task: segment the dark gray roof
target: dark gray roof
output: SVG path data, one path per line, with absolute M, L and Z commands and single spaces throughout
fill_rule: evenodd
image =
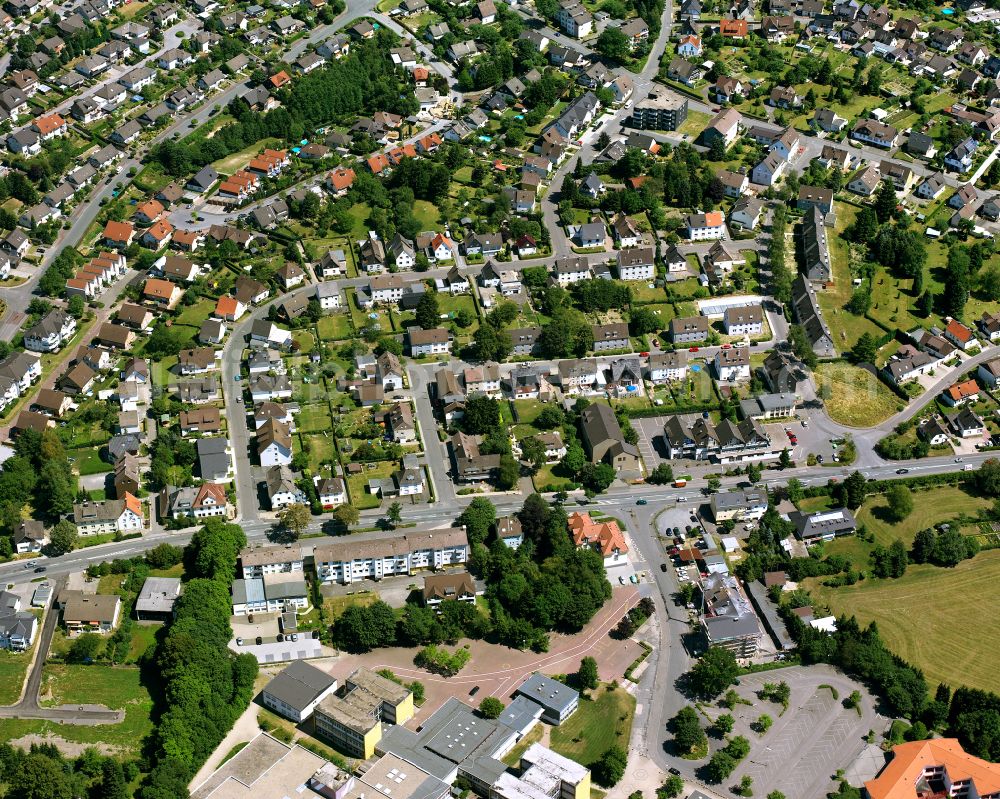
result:
M 301 660 L 296 660 L 271 680 L 262 691 L 300 712 L 337 682 L 329 674 Z
M 529 677 L 516 691 L 516 695 L 521 695 L 540 705 L 547 710 L 561 716 L 564 711 L 574 704 L 579 703 L 579 692 L 557 681 L 536 672 Z

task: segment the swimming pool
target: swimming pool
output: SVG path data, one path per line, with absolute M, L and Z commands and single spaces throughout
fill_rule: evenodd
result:
M 492 139 L 491 138 L 490 136 L 486 135 L 480 135 L 479 138 L 482 141 L 486 143 L 490 143 Z
M 943 15 L 950 16 L 955 14 L 955 9 L 947 7 L 940 10 Z

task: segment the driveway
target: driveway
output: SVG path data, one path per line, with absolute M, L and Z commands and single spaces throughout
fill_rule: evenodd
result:
M 663 431 L 664 417 L 650 417 L 648 418 L 635 418 L 630 420 L 639 437 L 637 445 L 647 470 L 652 471 L 657 465 L 665 460 L 662 454 L 663 448 Z M 659 439 L 659 452 L 654 441 Z

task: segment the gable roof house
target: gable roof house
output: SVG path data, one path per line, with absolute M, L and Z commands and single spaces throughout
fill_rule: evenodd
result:
M 614 411 L 609 406 L 602 404 L 594 404 L 587 407 L 581 415 L 580 423 L 581 433 L 585 449 L 592 463 L 610 463 L 618 472 L 641 472 L 641 463 L 638 448 L 626 442 Z

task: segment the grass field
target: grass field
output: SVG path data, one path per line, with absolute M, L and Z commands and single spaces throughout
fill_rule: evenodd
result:
M 367 607 L 380 599 L 378 592 L 360 592 L 350 595 L 344 595 L 324 598 L 323 606 L 329 620 L 334 620 L 344 613 L 347 608 L 355 605 L 363 607 Z
M 952 686 L 965 685 L 995 692 L 1000 690 L 1000 677 L 991 658 L 982 656 L 1000 645 L 1000 631 L 995 624 L 982 622 L 1000 615 L 1000 594 L 991 588 L 1000 578 L 1000 550 L 985 552 L 950 569 L 924 565 L 911 565 L 904 576 L 896 580 L 865 580 L 853 586 L 834 589 L 811 585 L 812 596 L 838 614 L 854 614 L 862 625 L 874 621 L 889 649 L 922 670 L 931 685 L 944 682 Z M 969 613 L 974 601 L 975 613 Z
M 30 650 L 24 653 L 16 654 L 5 651 L 0 651 L 0 705 L 10 705 L 17 701 L 21 691 L 32 654 Z
M 319 471 L 322 464 L 331 461 L 335 459 L 335 453 L 332 438 L 323 432 L 310 435 L 301 435 L 300 440 L 308 443 L 309 449 L 309 463 L 314 472 Z
M 627 751 L 635 709 L 635 698 L 621 688 L 603 684 L 595 691 L 590 692 L 592 699 L 581 698 L 578 710 L 559 726 L 552 729 L 550 735 L 551 749 L 584 765 L 589 766 L 599 759 L 608 748 L 616 743 Z
M 825 363 L 818 366 L 815 373 L 821 390 L 821 396 L 825 396 L 826 409 L 834 421 L 852 427 L 873 427 L 894 414 L 903 402 L 869 371 L 844 363 Z M 822 393 L 825 388 L 830 389 L 827 394 Z
M 79 725 L 62 725 L 40 720 L 0 719 L 0 738 L 9 741 L 28 734 L 52 734 L 74 743 L 99 745 L 103 744 L 125 753 L 138 754 L 143 740 L 154 728 L 149 718 L 152 704 L 148 690 L 141 682 L 139 669 L 134 667 L 46 665 L 42 692 L 52 691 L 51 695 L 43 704 L 62 704 L 100 703 L 112 708 L 125 710 L 125 718 L 120 724 L 87 726 Z
M 377 463 L 376 468 L 370 471 L 366 469 L 360 474 L 347 476 L 347 484 L 351 505 L 360 510 L 378 508 L 381 504 L 380 498 L 368 492 L 368 481 L 377 478 L 387 478 L 391 476 L 396 467 L 395 463 L 386 461 Z
M 204 297 L 192 305 L 183 307 L 174 324 L 190 326 L 200 329 L 201 324 L 212 314 L 216 305 L 216 301 Z
M 345 313 L 336 313 L 319 318 L 317 324 L 317 328 L 320 338 L 324 341 L 349 339 L 353 337 L 353 329 L 349 314 Z
M 74 465 L 81 476 L 102 473 L 110 471 L 112 467 L 107 463 L 101 460 L 99 453 L 101 449 L 92 447 L 70 450 L 70 457 L 74 457 L 76 460 Z
M 512 767 L 518 767 L 521 757 L 532 744 L 539 742 L 544 736 L 545 728 L 541 723 L 537 723 L 529 731 L 502 759 L 505 764 Z
M 914 510 L 901 522 L 890 520 L 886 512 L 888 505 L 884 495 L 869 496 L 855 515 L 858 524 L 864 524 L 875 540 L 872 544 L 853 536 L 842 537 L 825 545 L 824 553 L 842 555 L 851 559 L 856 568 L 865 569 L 869 563 L 869 554 L 875 545 L 889 546 L 898 537 L 909 549 L 918 531 L 952 519 L 959 513 L 975 514 L 979 510 L 990 506 L 989 500 L 971 496 L 955 486 L 940 486 L 913 492 Z M 800 508 L 807 511 L 823 509 L 821 507 L 808 507 L 803 504 Z
M 532 424 L 547 404 L 537 400 L 528 399 L 526 400 L 516 400 L 512 402 L 517 412 L 519 424 Z

